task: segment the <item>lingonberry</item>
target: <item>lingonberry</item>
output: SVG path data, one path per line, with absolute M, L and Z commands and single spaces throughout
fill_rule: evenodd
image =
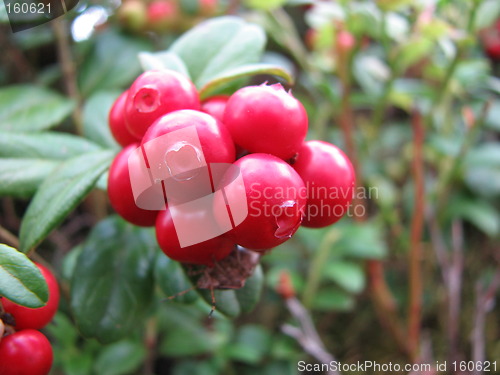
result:
M 53 353 L 51 345 L 49 341 L 41 332 L 31 329 L 27 329 L 5 336 L 0 342 L 0 375 L 47 375 L 50 371 L 53 360 Z
M 181 109 L 193 109 L 198 110 L 200 106 L 198 94 L 196 88 L 190 80 L 181 74 L 174 71 L 165 69 L 166 70 L 154 70 L 148 71 L 140 75 L 130 87 L 127 98 L 125 115 L 127 127 L 131 134 L 140 139 L 144 135 L 151 124 L 164 114 Z
M 196 131 L 202 150 L 195 149 L 197 145 L 189 144 L 189 139 L 179 139 L 173 143 L 178 144 L 178 151 L 190 149 L 197 154 L 200 160 L 204 159 L 206 163 L 232 163 L 235 159 L 235 148 L 231 137 L 226 127 L 222 123 L 206 113 L 190 110 L 180 110 L 168 114 L 160 118 L 152 125 L 144 136 L 141 144 L 146 148 L 146 152 L 148 155 L 148 142 L 152 141 L 164 135 L 183 129 L 193 127 Z M 169 150 L 164 150 L 165 158 L 169 154 Z M 195 169 L 194 165 L 191 169 Z M 154 145 L 155 149 L 158 146 Z
M 30 308 L 19 305 L 5 298 L 0 298 L 0 302 L 3 306 L 5 312 L 11 314 L 15 321 L 15 330 L 34 329 L 40 329 L 47 325 L 53 318 L 58 308 L 60 298 L 60 294 L 57 280 L 50 270 L 40 264 L 36 264 L 45 279 L 48 286 L 49 298 L 45 306 L 38 308 Z
M 155 0 L 148 5 L 147 12 L 147 17 L 149 25 L 153 30 L 159 31 L 168 30 L 175 26 L 176 21 L 179 16 L 178 4 L 174 1 L 168 0 Z
M 234 166 L 238 167 L 244 182 L 244 192 L 246 196 L 248 213 L 244 220 L 227 234 L 239 245 L 254 250 L 265 250 L 279 245 L 289 239 L 296 231 L 301 223 L 307 197 L 303 181 L 293 168 L 282 160 L 269 154 L 256 153 L 245 156 L 235 162 Z M 225 192 L 228 202 L 234 202 L 240 200 L 242 185 L 227 185 Z
M 207 99 L 201 103 L 201 110 L 204 112 L 209 114 L 214 117 L 219 121 L 223 121 L 224 112 L 229 96 L 224 95 L 217 96 L 211 97 Z
M 125 116 L 125 105 L 128 93 L 128 91 L 125 91 L 117 98 L 110 110 L 108 119 L 109 121 L 109 126 L 112 134 L 115 139 L 121 146 L 125 147 L 132 143 L 138 142 L 138 139 L 130 133 L 126 126 Z
M 147 210 L 138 207 L 133 192 L 130 178 L 129 165 L 129 157 L 140 145 L 136 143 L 128 146 L 118 153 L 113 162 L 109 170 L 108 181 L 108 194 L 111 205 L 119 215 L 129 222 L 139 226 L 154 226 L 158 212 L 159 211 Z M 158 199 L 163 200 L 162 194 L 158 194 Z
M 286 160 L 292 158 L 298 151 L 307 134 L 308 121 L 306 112 L 302 104 L 283 88 L 280 84 L 249 86 L 236 91 L 230 98 L 227 103 L 224 115 L 224 123 L 228 128 L 236 144 L 253 153 L 266 153 L 274 155 Z
M 206 209 L 193 208 L 180 206 L 174 208 L 176 217 L 176 222 L 175 226 L 170 208 L 160 212 L 156 222 L 156 235 L 159 245 L 162 250 L 169 258 L 183 263 L 198 264 L 209 266 L 213 266 L 214 262 L 222 259 L 229 255 L 235 246 L 233 241 L 223 236 L 217 236 L 212 239 L 212 233 L 218 230 L 215 220 L 211 219 L 211 212 Z M 201 237 L 209 238 L 209 239 L 189 246 L 181 247 L 179 238 L 185 231 L 189 229 L 193 232 L 192 221 L 205 224 L 202 226 L 197 226 L 195 235 Z M 191 228 L 183 228 L 183 225 L 191 223 Z
M 308 200 L 302 225 L 309 227 L 322 227 L 330 225 L 339 220 L 347 211 L 353 197 L 355 181 L 355 173 L 352 165 L 348 158 L 338 147 L 323 141 L 309 141 L 304 143 L 299 152 L 298 157 L 293 167 L 298 173 L 306 185 Z

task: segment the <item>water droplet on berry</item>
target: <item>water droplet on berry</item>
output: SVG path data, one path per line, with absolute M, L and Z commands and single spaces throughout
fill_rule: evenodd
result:
M 155 88 L 146 86 L 142 88 L 135 94 L 133 103 L 136 110 L 142 113 L 147 113 L 155 111 L 160 105 L 160 96 L 159 91 Z
M 298 202 L 295 200 L 289 200 L 284 202 L 279 206 L 279 210 L 278 214 L 275 218 L 276 220 L 277 228 L 274 234 L 276 238 L 290 238 L 296 230 L 300 225 L 302 221 L 302 215 L 297 212 L 298 208 Z
M 165 154 L 165 163 L 172 178 L 177 181 L 186 181 L 195 178 L 200 172 L 203 166 L 200 149 L 186 142 L 178 142 L 169 148 Z

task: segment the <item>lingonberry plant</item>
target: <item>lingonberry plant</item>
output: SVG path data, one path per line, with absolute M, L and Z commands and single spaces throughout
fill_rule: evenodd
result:
M 14 247 L 0 244 L 0 374 L 131 375 L 273 373 L 315 372 L 314 363 L 351 363 L 355 360 L 415 364 L 455 363 L 463 375 L 483 367 L 498 371 L 494 332 L 498 306 L 493 303 L 500 284 L 495 240 L 500 232 L 498 166 L 499 92 L 497 48 L 499 4 L 497 0 L 412 1 L 281 1 L 143 0 L 101 1 L 80 0 L 80 7 L 53 22 L 14 35 L 7 26 L 8 12 L 0 0 L 0 211 L 0 240 Z M 222 11 L 232 15 L 200 21 Z

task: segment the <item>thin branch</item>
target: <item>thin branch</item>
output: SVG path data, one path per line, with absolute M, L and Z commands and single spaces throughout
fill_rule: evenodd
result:
M 281 327 L 282 332 L 295 339 L 307 353 L 323 364 L 327 364 L 336 361 L 335 357 L 325 349 L 324 345 L 306 308 L 294 297 L 286 299 L 286 305 L 289 311 L 299 324 L 299 328 L 286 324 Z M 327 375 L 340 375 L 341 373 L 337 371 L 328 370 Z
M 81 106 L 82 102 L 77 83 L 76 71 L 76 67 L 73 60 L 68 32 L 64 18 L 59 18 L 52 21 L 53 29 L 56 37 L 59 61 L 61 65 L 67 93 L 70 98 L 74 100 L 76 104 L 75 109 L 73 112 L 73 120 L 78 134 L 82 134 L 83 132 L 82 107 Z
M 474 326 L 471 339 L 472 343 L 472 360 L 475 361 L 484 362 L 486 357 L 485 350 L 485 329 L 486 315 L 492 307 L 496 292 L 500 287 L 500 266 L 496 272 L 492 281 L 486 291 L 479 281 L 476 286 L 476 304 L 474 318 Z M 483 371 L 477 371 L 477 375 L 483 374 Z
M 464 258 L 463 254 L 464 250 L 464 244 L 463 225 L 460 220 L 455 220 L 452 225 L 452 249 L 451 262 L 448 274 L 447 286 L 448 292 L 448 347 L 450 360 L 456 360 L 456 354 L 458 349 L 459 337 L 460 310 L 461 302 L 462 278 L 463 272 Z
M 2 226 L 0 224 L 0 238 L 3 238 L 6 242 L 14 247 L 14 248 L 19 249 L 19 241 L 18 237 Z
M 410 350 L 415 353 L 418 349 L 420 338 L 420 331 L 423 289 L 421 264 L 422 256 L 421 242 L 424 222 L 425 198 L 424 175 L 423 146 L 425 133 L 422 116 L 419 112 L 415 110 L 412 115 L 413 139 L 413 154 L 412 172 L 415 185 L 415 191 L 414 210 L 411 225 L 410 251 L 409 254 L 409 294 L 408 339 Z

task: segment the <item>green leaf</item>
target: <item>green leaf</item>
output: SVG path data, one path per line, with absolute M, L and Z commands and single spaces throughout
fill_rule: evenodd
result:
M 189 73 L 185 64 L 180 57 L 176 54 L 172 52 L 168 51 L 162 51 L 160 52 L 143 52 L 139 53 L 139 60 L 144 71 L 151 70 L 155 70 L 168 69 L 176 71 L 184 75 L 189 78 Z
M 225 316 L 231 318 L 235 318 L 241 314 L 241 308 L 238 299 L 234 290 L 214 290 L 214 294 L 216 310 L 215 311 L 216 313 L 220 313 Z M 212 307 L 212 299 L 211 294 L 209 290 L 198 290 L 198 292 L 208 305 Z
M 5 7 L 5 3 L 4 2 L 0 2 L 0 22 L 3 23 L 8 23 L 9 21 L 7 12 Z
M 155 265 L 155 277 L 157 284 L 165 295 L 166 297 L 176 296 L 171 300 L 180 303 L 191 303 L 198 299 L 197 293 L 193 291 L 190 291 L 184 294 L 178 295 L 192 288 L 192 285 L 189 279 L 184 272 L 180 263 L 172 260 L 159 251 Z
M 74 102 L 46 88 L 33 85 L 17 85 L 0 89 L 0 131 L 31 132 L 46 129 L 59 124 L 63 120 L 70 114 L 74 107 Z
M 136 372 L 146 356 L 146 350 L 143 344 L 128 340 L 124 340 L 110 345 L 106 347 L 99 353 L 94 368 L 96 373 L 100 375 L 124 375 Z
M 497 143 L 485 143 L 469 152 L 466 157 L 464 165 L 465 167 L 465 182 L 470 189 L 475 192 L 486 197 L 494 197 L 500 195 L 500 145 Z
M 383 237 L 383 232 L 375 222 L 370 222 L 358 223 L 350 222 L 338 227 L 342 235 L 340 239 L 334 247 L 333 251 L 334 255 L 354 257 L 364 259 L 383 259 L 387 253 L 387 245 Z
M 258 64 L 248 64 L 226 71 L 219 75 L 214 77 L 200 89 L 200 97 L 203 99 L 210 96 L 210 95 L 234 81 L 239 79 L 261 74 L 274 75 L 283 78 L 287 83 L 292 84 L 293 82 L 293 78 L 290 73 L 283 68 L 277 65 L 256 63 Z
M 28 259 L 26 255 L 4 244 L 0 244 L 0 295 L 20 305 L 32 308 L 38 308 L 44 306 L 48 299 L 48 288 L 45 280 L 40 271 L 33 262 Z
M 131 83 L 141 72 L 141 67 L 137 56 L 139 52 L 152 49 L 150 44 L 142 39 L 123 35 L 111 29 L 98 35 L 90 55 L 86 57 L 82 66 L 79 72 L 78 80 L 81 92 L 85 97 L 100 90 L 119 89 Z
M 251 8 L 253 8 L 259 10 L 270 10 L 278 8 L 282 6 L 287 3 L 287 0 L 245 0 L 245 5 L 246 5 Z
M 318 310 L 325 311 L 338 310 L 343 311 L 347 311 L 353 308 L 355 303 L 354 298 L 350 295 L 337 289 L 329 288 L 323 288 L 317 293 L 313 302 L 313 309 Z
M 119 146 L 112 136 L 108 123 L 108 114 L 114 102 L 119 95 L 119 92 L 97 92 L 86 101 L 83 111 L 83 133 L 85 137 L 106 148 L 117 149 Z
M 228 354 L 231 359 L 245 363 L 257 365 L 268 353 L 271 348 L 271 337 L 268 331 L 267 331 L 262 327 L 258 325 L 253 325 L 249 324 L 240 328 L 237 334 L 236 341 L 228 346 Z
M 475 226 L 489 236 L 494 237 L 500 233 L 500 216 L 497 210 L 489 203 L 483 200 L 469 198 L 464 196 L 460 196 L 455 198 L 449 206 L 449 214 L 451 218 L 458 217 L 462 218 Z
M 60 163 L 52 160 L 30 159 L 15 159 L 5 158 L 0 160 L 0 196 L 9 196 L 21 198 L 27 198 L 32 196 L 48 175 L 50 175 Z
M 228 70 L 244 65 L 258 62 L 262 55 L 266 40 L 264 31 L 258 25 L 250 24 L 239 18 L 231 16 L 225 16 L 204 21 L 186 33 L 175 42 L 170 49 L 183 60 L 193 81 L 198 88 L 202 87 L 215 77 Z
M 480 30 L 493 25 L 496 20 L 500 17 L 500 3 L 496 0 L 484 0 L 479 3 L 479 5 L 475 15 L 474 24 L 474 30 Z
M 89 193 L 102 173 L 109 167 L 113 154 L 109 151 L 100 151 L 75 157 L 63 163 L 46 178 L 37 191 L 26 212 L 20 228 L 20 251 L 28 252 L 47 236 L 53 229 L 63 221 L 66 217 L 83 199 Z
M 70 303 L 78 328 L 85 337 L 92 337 L 104 343 L 109 343 L 128 336 L 135 328 L 139 327 L 152 299 L 154 288 L 154 282 L 152 269 L 157 250 L 157 246 L 154 233 L 150 228 L 146 229 L 137 227 L 127 223 L 120 218 L 113 216 L 101 222 L 94 228 L 84 244 L 82 252 L 78 258 L 77 265 L 71 283 L 71 298 Z
M 323 270 L 326 277 L 335 282 L 345 290 L 352 293 L 360 293 L 364 289 L 366 280 L 365 279 L 365 274 L 362 267 L 357 263 L 342 261 L 335 261 L 337 262 L 326 264 Z
M 239 289 L 235 290 L 236 296 L 242 313 L 248 313 L 252 311 L 260 300 L 261 293 L 262 293 L 264 277 L 262 268 L 259 264 L 255 270 L 253 275 L 247 279 L 244 287 Z
M 193 356 L 206 354 L 217 350 L 217 343 L 215 339 L 215 332 L 208 330 L 203 326 L 202 322 L 206 321 L 209 309 L 200 313 L 200 311 L 192 306 L 166 303 L 160 313 L 164 319 L 162 331 L 166 333 L 160 345 L 160 351 L 162 355 L 173 357 Z
M 83 138 L 69 134 L 53 132 L 41 132 L 37 133 L 4 133 L 0 139 L 0 157 L 26 158 L 41 159 L 60 159 L 64 160 L 77 155 L 99 150 L 99 146 Z

